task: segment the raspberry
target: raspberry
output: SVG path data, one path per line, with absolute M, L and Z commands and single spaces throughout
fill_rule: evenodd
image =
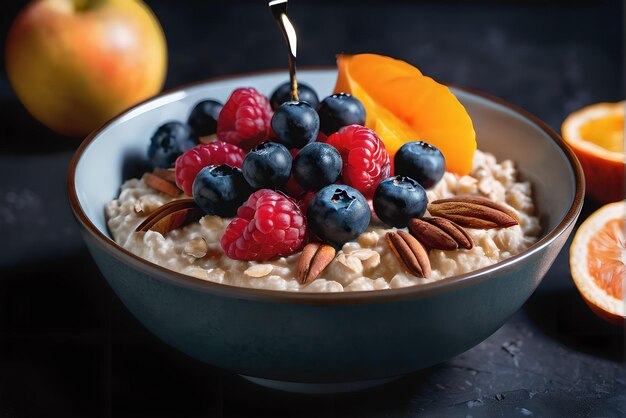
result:
M 246 202 L 237 210 L 237 215 L 227 227 L 220 241 L 221 247 L 229 258 L 238 260 L 253 261 L 264 261 L 278 257 L 291 255 L 301 250 L 306 239 L 307 229 L 302 213 L 294 201 L 282 194 L 268 189 L 261 189 L 251 195 Z
M 376 134 L 368 128 L 358 125 L 348 125 L 328 137 L 325 142 L 333 146 L 340 152 L 343 162 L 342 178 L 344 183 L 357 189 L 367 198 L 371 197 L 380 182 L 390 176 L 390 160 L 384 144 Z
M 175 165 L 175 173 L 176 183 L 188 196 L 192 196 L 192 185 L 195 178 L 199 171 L 206 166 L 227 164 L 232 167 L 241 168 L 245 153 L 242 149 L 234 145 L 220 141 L 215 141 L 205 145 L 200 145 L 193 148 L 177 158 Z
M 220 140 L 236 145 L 247 151 L 262 142 L 268 139 L 272 134 L 271 129 L 271 121 L 273 114 L 269 101 L 254 88 L 237 88 L 232 94 L 220 112 L 217 124 L 217 135 Z

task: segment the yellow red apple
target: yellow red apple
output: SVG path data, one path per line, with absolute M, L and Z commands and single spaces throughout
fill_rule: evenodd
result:
M 19 99 L 34 117 L 53 130 L 68 136 L 85 135 L 128 107 L 159 92 L 163 84 L 167 66 L 167 48 L 162 28 L 151 10 L 141 0 L 34 0 L 16 17 L 7 39 L 6 60 L 8 77 Z

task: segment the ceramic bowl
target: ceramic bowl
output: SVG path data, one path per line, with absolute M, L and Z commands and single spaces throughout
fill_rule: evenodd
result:
M 511 158 L 517 163 L 522 177 L 531 182 L 543 230 L 539 241 L 524 252 L 492 266 L 425 285 L 391 290 L 332 294 L 297 293 L 241 288 L 204 281 L 173 272 L 135 256 L 115 243 L 107 231 L 104 209 L 106 203 L 117 196 L 122 181 L 144 160 L 150 136 L 158 125 L 172 119 L 185 120 L 192 106 L 201 99 L 212 98 L 225 101 L 234 88 L 252 85 L 266 95 L 287 78 L 287 72 L 270 72 L 218 79 L 175 90 L 145 102 L 122 114 L 89 136 L 78 149 L 70 166 L 68 184 L 70 202 L 88 248 L 107 281 L 132 314 L 163 341 L 197 359 L 247 377 L 262 384 L 294 391 L 337 391 L 366 387 L 444 361 L 480 343 L 506 322 L 531 295 L 563 246 L 581 210 L 584 182 L 580 166 L 575 156 L 558 135 L 535 117 L 502 101 L 462 88 L 452 88 L 473 119 L 479 148 L 492 153 L 499 159 Z M 315 87 L 321 97 L 331 93 L 336 76 L 334 70 L 309 70 L 299 73 L 299 79 Z

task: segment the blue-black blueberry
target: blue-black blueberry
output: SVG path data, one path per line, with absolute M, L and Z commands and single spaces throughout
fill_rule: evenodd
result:
M 373 197 L 373 204 L 376 215 L 386 224 L 393 227 L 402 228 L 406 227 L 410 219 L 415 218 L 421 218 L 424 214 L 426 210 L 428 202 L 427 194 L 422 186 L 415 180 L 409 177 L 397 175 L 382 181 L 378 186 Z
M 227 165 L 213 166 L 205 167 L 197 174 L 192 186 L 193 197 L 196 203 L 206 214 L 224 217 L 232 217 L 236 215 L 238 209 L 248 198 L 252 194 L 254 190 L 245 180 L 241 170 Z
M 291 173 L 292 163 L 292 156 L 288 149 L 284 146 L 275 142 L 265 142 L 258 145 L 247 154 L 242 163 L 242 172 L 247 182 L 253 187 L 257 189 L 265 188 L 272 189 L 282 188 L 288 181 Z
M 352 125 L 364 125 L 366 118 L 366 112 L 364 107 L 360 100 L 350 94 L 342 93 L 338 93 L 327 97 L 321 102 L 318 109 L 318 113 L 320 118 L 320 129 L 325 135 L 329 136 L 345 126 Z
M 197 139 L 191 128 L 187 124 L 177 121 L 172 121 L 159 126 L 152 136 L 150 142 L 147 153 L 148 159 L 152 167 L 168 168 L 172 166 L 178 157 L 198 144 Z
M 270 100 L 273 111 L 277 109 L 284 103 L 293 100 L 290 81 L 287 81 L 276 88 L 272 94 Z M 319 104 L 319 99 L 317 94 L 313 88 L 306 83 L 298 82 L 298 92 L 299 100 L 309 103 L 313 109 L 316 109 Z
M 319 116 L 313 107 L 306 102 L 300 101 L 290 101 L 282 104 L 275 112 L 271 121 L 271 126 L 277 141 L 290 149 L 295 148 L 301 148 L 311 142 L 316 140 L 319 132 L 320 122 Z
M 358 190 L 346 185 L 333 184 L 323 188 L 314 195 L 307 208 L 307 220 L 310 230 L 324 242 L 340 249 L 345 243 L 353 240 L 363 233 L 370 223 L 371 215 L 370 208 L 364 196 Z
M 190 114 L 187 122 L 189 125 L 198 136 L 207 136 L 216 133 L 218 116 L 223 106 L 223 104 L 215 100 L 204 100 L 197 103 L 192 110 Z
M 438 148 L 426 142 L 420 141 L 405 143 L 396 153 L 394 159 L 394 166 L 395 174 L 411 177 L 427 189 L 432 187 L 438 183 L 444 175 L 446 162 L 444 156 Z
M 341 173 L 342 165 L 342 159 L 340 153 L 336 148 L 329 144 L 317 142 L 314 142 L 307 145 L 300 150 L 293 161 L 292 172 L 293 176 L 300 186 L 306 190 L 312 191 L 321 189 L 323 187 L 336 182 Z

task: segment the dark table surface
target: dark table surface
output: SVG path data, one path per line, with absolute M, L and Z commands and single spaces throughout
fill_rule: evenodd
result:
M 0 229 L 4 238 L 0 242 L 0 417 L 209 416 L 518 416 L 611 417 L 626 416 L 626 369 L 624 365 L 624 330 L 604 323 L 589 311 L 570 280 L 567 245 L 530 300 L 500 330 L 476 347 L 448 361 L 379 388 L 352 394 L 324 396 L 293 395 L 262 388 L 180 354 L 147 332 L 120 303 L 98 271 L 81 240 L 66 199 L 65 180 L 67 166 L 78 141 L 57 136 L 35 122 L 18 103 L 3 71 L 0 80 Z M 407 60 L 438 79 L 484 90 L 521 106 L 543 119 L 557 131 L 566 114 L 591 102 L 623 100 L 623 5 L 616 1 L 561 3 L 546 5 L 517 3 L 311 2 L 292 0 L 290 12 L 299 30 L 301 65 L 333 65 L 336 52 L 376 52 Z M 286 66 L 286 57 L 280 34 L 269 16 L 264 1 L 240 2 L 220 6 L 204 1 L 169 2 L 148 1 L 164 27 L 170 51 L 167 87 L 220 75 Z M 0 5 L 0 40 L 3 44 L 11 21 L 24 2 Z M 581 219 L 600 206 L 596 201 L 586 200 Z

